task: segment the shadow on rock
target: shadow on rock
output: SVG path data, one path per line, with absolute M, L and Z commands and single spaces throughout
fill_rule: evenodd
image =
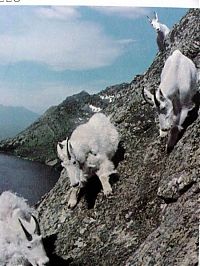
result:
M 83 188 L 80 197 L 82 197 L 84 193 L 85 197 L 85 201 L 86 199 L 88 209 L 90 209 L 94 208 L 95 203 L 98 195 L 101 190 L 102 192 L 102 186 L 100 181 L 98 177 L 96 176 L 94 176 L 90 178 L 86 186 L 86 187 Z M 116 183 L 119 179 L 119 175 L 117 174 L 111 174 L 110 177 L 109 181 L 112 187 L 114 183 Z
M 55 234 L 50 236 L 49 236 L 43 239 L 43 241 L 44 247 L 48 257 L 49 257 L 50 261 L 49 266 L 68 266 L 72 261 L 72 259 L 65 260 L 60 257 L 54 253 L 55 251 L 55 244 L 57 237 L 57 235 Z
M 94 175 L 89 179 L 87 184 L 82 190 L 82 196 L 84 193 L 85 197 L 85 201 L 86 199 L 88 209 L 90 209 L 94 207 L 97 197 L 102 188 L 101 183 L 99 179 L 96 175 Z
M 173 127 L 170 132 L 167 145 L 167 153 L 170 153 L 173 149 L 174 147 L 183 136 L 186 130 L 198 117 L 198 113 L 200 106 L 200 93 L 198 92 L 194 95 L 193 100 L 194 104 L 195 102 L 195 107 L 190 111 L 189 111 L 187 116 L 183 124 L 182 123 L 183 130 L 179 131 L 177 126 Z
M 112 160 L 115 166 L 116 169 L 118 165 L 121 161 L 125 160 L 124 159 L 125 150 L 123 144 L 123 143 L 124 142 L 120 141 L 118 147 L 118 148 Z

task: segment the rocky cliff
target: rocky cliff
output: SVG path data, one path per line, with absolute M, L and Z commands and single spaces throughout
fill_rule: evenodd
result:
M 77 103 L 67 110 L 60 104 L 58 113 L 54 108 L 46 113 L 42 119 L 45 126 L 54 135 L 57 129 L 58 121 L 66 121 L 65 127 L 54 138 L 47 136 L 51 149 L 55 148 L 56 142 L 77 125 L 92 114 L 87 108 L 92 104 L 90 100 L 94 98 L 98 100 L 93 104 L 103 109 L 104 113 L 112 115 L 112 120 L 120 132 L 122 143 L 118 153 L 119 164 L 117 168 L 119 175 L 112 178 L 113 194 L 107 198 L 103 195 L 98 179 L 91 179 L 83 194 L 77 207 L 72 212 L 67 209 L 69 182 L 65 171 L 62 171 L 61 176 L 55 187 L 45 196 L 38 207 L 39 215 L 43 233 L 46 237 L 45 241 L 53 265 L 69 265 L 106 266 L 110 265 L 159 266 L 181 266 L 198 265 L 198 238 L 199 208 L 198 204 L 200 189 L 200 149 L 199 145 L 200 125 L 200 118 L 196 119 L 187 129 L 181 140 L 177 144 L 172 152 L 167 155 L 165 150 L 166 140 L 160 140 L 158 136 L 158 126 L 155 120 L 156 115 L 150 106 L 145 105 L 141 93 L 143 87 L 154 88 L 159 84 L 161 71 L 165 60 L 172 51 L 178 48 L 195 62 L 196 66 L 200 69 L 200 9 L 193 9 L 188 12 L 169 34 L 166 52 L 162 54 L 158 53 L 150 68 L 142 75 L 138 76 L 129 84 L 109 88 L 98 95 L 90 96 L 84 93 L 85 101 L 81 106 L 79 116 L 73 117 L 73 106 L 76 110 Z M 1 144 L 2 149 L 14 147 L 13 139 L 8 142 Z M 24 144 L 18 144 L 16 150 L 24 149 Z M 87 110 L 82 121 L 82 111 L 85 106 Z M 49 121 L 49 114 L 57 114 Z M 28 131 L 35 130 L 37 123 Z M 45 150 L 43 160 L 47 159 Z M 54 125 L 56 129 L 51 130 Z M 102 105 L 98 104 L 102 101 Z
M 142 266 L 146 265 L 169 266 L 198 265 L 198 235 L 199 209 L 198 202 L 200 189 L 199 185 L 200 171 L 200 150 L 199 146 L 200 122 L 199 118 L 190 125 L 171 153 L 167 155 L 165 149 L 165 141 L 161 141 L 158 136 L 158 127 L 155 121 L 155 115 L 150 106 L 145 105 L 141 95 L 142 87 L 155 88 L 159 83 L 161 71 L 166 57 L 174 50 L 178 48 L 195 62 L 196 66 L 200 69 L 200 41 L 199 37 L 200 27 L 200 10 L 192 9 L 172 30 L 167 41 L 167 51 L 162 54 L 158 53 L 153 63 L 144 75 L 138 76 L 129 84 L 117 92 L 113 91 L 113 101 L 103 108 L 104 113 L 112 114 L 112 120 L 118 128 L 123 142 L 124 154 L 122 148 L 119 152 L 122 159 L 118 166 L 119 177 L 113 183 L 113 195 L 108 198 L 104 197 L 97 180 L 91 180 L 77 207 L 72 211 L 67 210 L 67 203 L 69 183 L 64 170 L 58 182 L 51 192 L 45 196 L 38 209 L 44 234 L 50 238 L 54 236 L 55 253 L 60 259 L 59 265 L 129 265 Z

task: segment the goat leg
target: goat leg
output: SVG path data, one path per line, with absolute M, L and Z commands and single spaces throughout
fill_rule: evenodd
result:
M 71 190 L 69 199 L 68 203 L 68 207 L 69 209 L 73 209 L 77 204 L 78 200 L 78 196 L 80 191 L 80 186 L 75 186 L 77 187 L 72 187 Z
M 107 195 L 112 194 L 112 190 L 111 186 L 109 182 L 109 177 L 107 176 L 99 176 L 99 178 L 101 182 L 103 189 L 103 191 L 104 195 L 109 196 Z

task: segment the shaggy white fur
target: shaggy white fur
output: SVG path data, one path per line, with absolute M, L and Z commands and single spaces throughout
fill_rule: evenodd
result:
M 67 139 L 57 144 L 57 149 L 59 158 L 63 161 L 62 166 L 66 168 L 70 181 L 72 189 L 68 205 L 71 209 L 76 205 L 80 187 L 84 186 L 84 184 L 92 175 L 96 174 L 99 178 L 102 184 L 103 190 L 106 195 L 110 194 L 112 191 L 109 181 L 109 177 L 111 174 L 116 172 L 113 162 L 111 161 L 113 157 L 117 150 L 119 142 L 119 135 L 115 127 L 111 124 L 110 119 L 101 113 L 98 113 L 93 115 L 87 123 L 78 126 L 73 132 L 71 136 L 69 141 Z
M 22 265 L 25 266 L 28 262 L 35 266 L 37 265 L 42 266 L 46 264 L 49 260 L 44 250 L 42 242 L 42 236 L 38 235 L 36 222 L 31 214 L 35 211 L 29 206 L 24 198 L 18 196 L 11 192 L 7 191 L 0 194 L 0 266 L 18 266 Z M 22 227 L 22 224 L 28 233 L 31 238 L 28 240 Z

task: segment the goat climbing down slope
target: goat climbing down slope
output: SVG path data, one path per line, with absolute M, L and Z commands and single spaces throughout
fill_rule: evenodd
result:
M 188 115 L 188 112 L 192 110 L 195 106 L 195 97 L 197 94 L 197 70 L 193 62 L 187 57 L 182 54 L 179 50 L 175 50 L 171 56 L 169 56 L 165 63 L 164 67 L 161 74 L 161 80 L 160 84 L 158 88 L 153 94 L 148 90 L 144 89 L 143 94 L 146 101 L 146 96 L 152 101 L 157 110 L 159 116 L 160 132 L 160 137 L 166 136 L 168 131 L 170 130 L 170 139 L 168 140 L 167 149 L 170 150 L 172 149 L 175 142 L 172 138 L 177 138 L 177 134 L 183 130 L 183 125 Z
M 166 37 L 170 31 L 168 27 L 164 24 L 161 24 L 158 20 L 158 16 L 156 12 L 154 12 L 155 17 L 152 20 L 151 18 L 147 16 L 148 19 L 150 23 L 155 30 L 157 34 L 157 43 L 159 50 L 160 51 L 164 51 L 165 49 L 165 41 Z
M 37 219 L 32 215 L 33 209 L 28 206 L 25 199 L 18 196 L 8 191 L 5 191 L 0 196 L 0 266 L 20 266 L 22 265 L 43 266 L 48 264 L 49 260 L 47 256 L 42 243 L 42 238 L 39 225 Z
M 85 183 L 92 175 L 96 174 L 99 178 L 102 185 L 104 194 L 107 195 L 112 193 L 112 189 L 108 179 L 110 175 L 116 172 L 112 159 L 116 152 L 118 147 L 119 141 L 119 136 L 117 131 L 115 127 L 111 124 L 110 119 L 101 113 L 97 113 L 92 116 L 87 123 L 78 126 L 73 132 L 70 138 L 58 143 L 57 148 L 58 156 L 62 161 L 62 165 L 66 170 L 69 177 L 70 178 L 71 190 L 68 206 L 69 208 L 73 208 L 77 203 L 78 195 L 81 187 L 83 187 Z

